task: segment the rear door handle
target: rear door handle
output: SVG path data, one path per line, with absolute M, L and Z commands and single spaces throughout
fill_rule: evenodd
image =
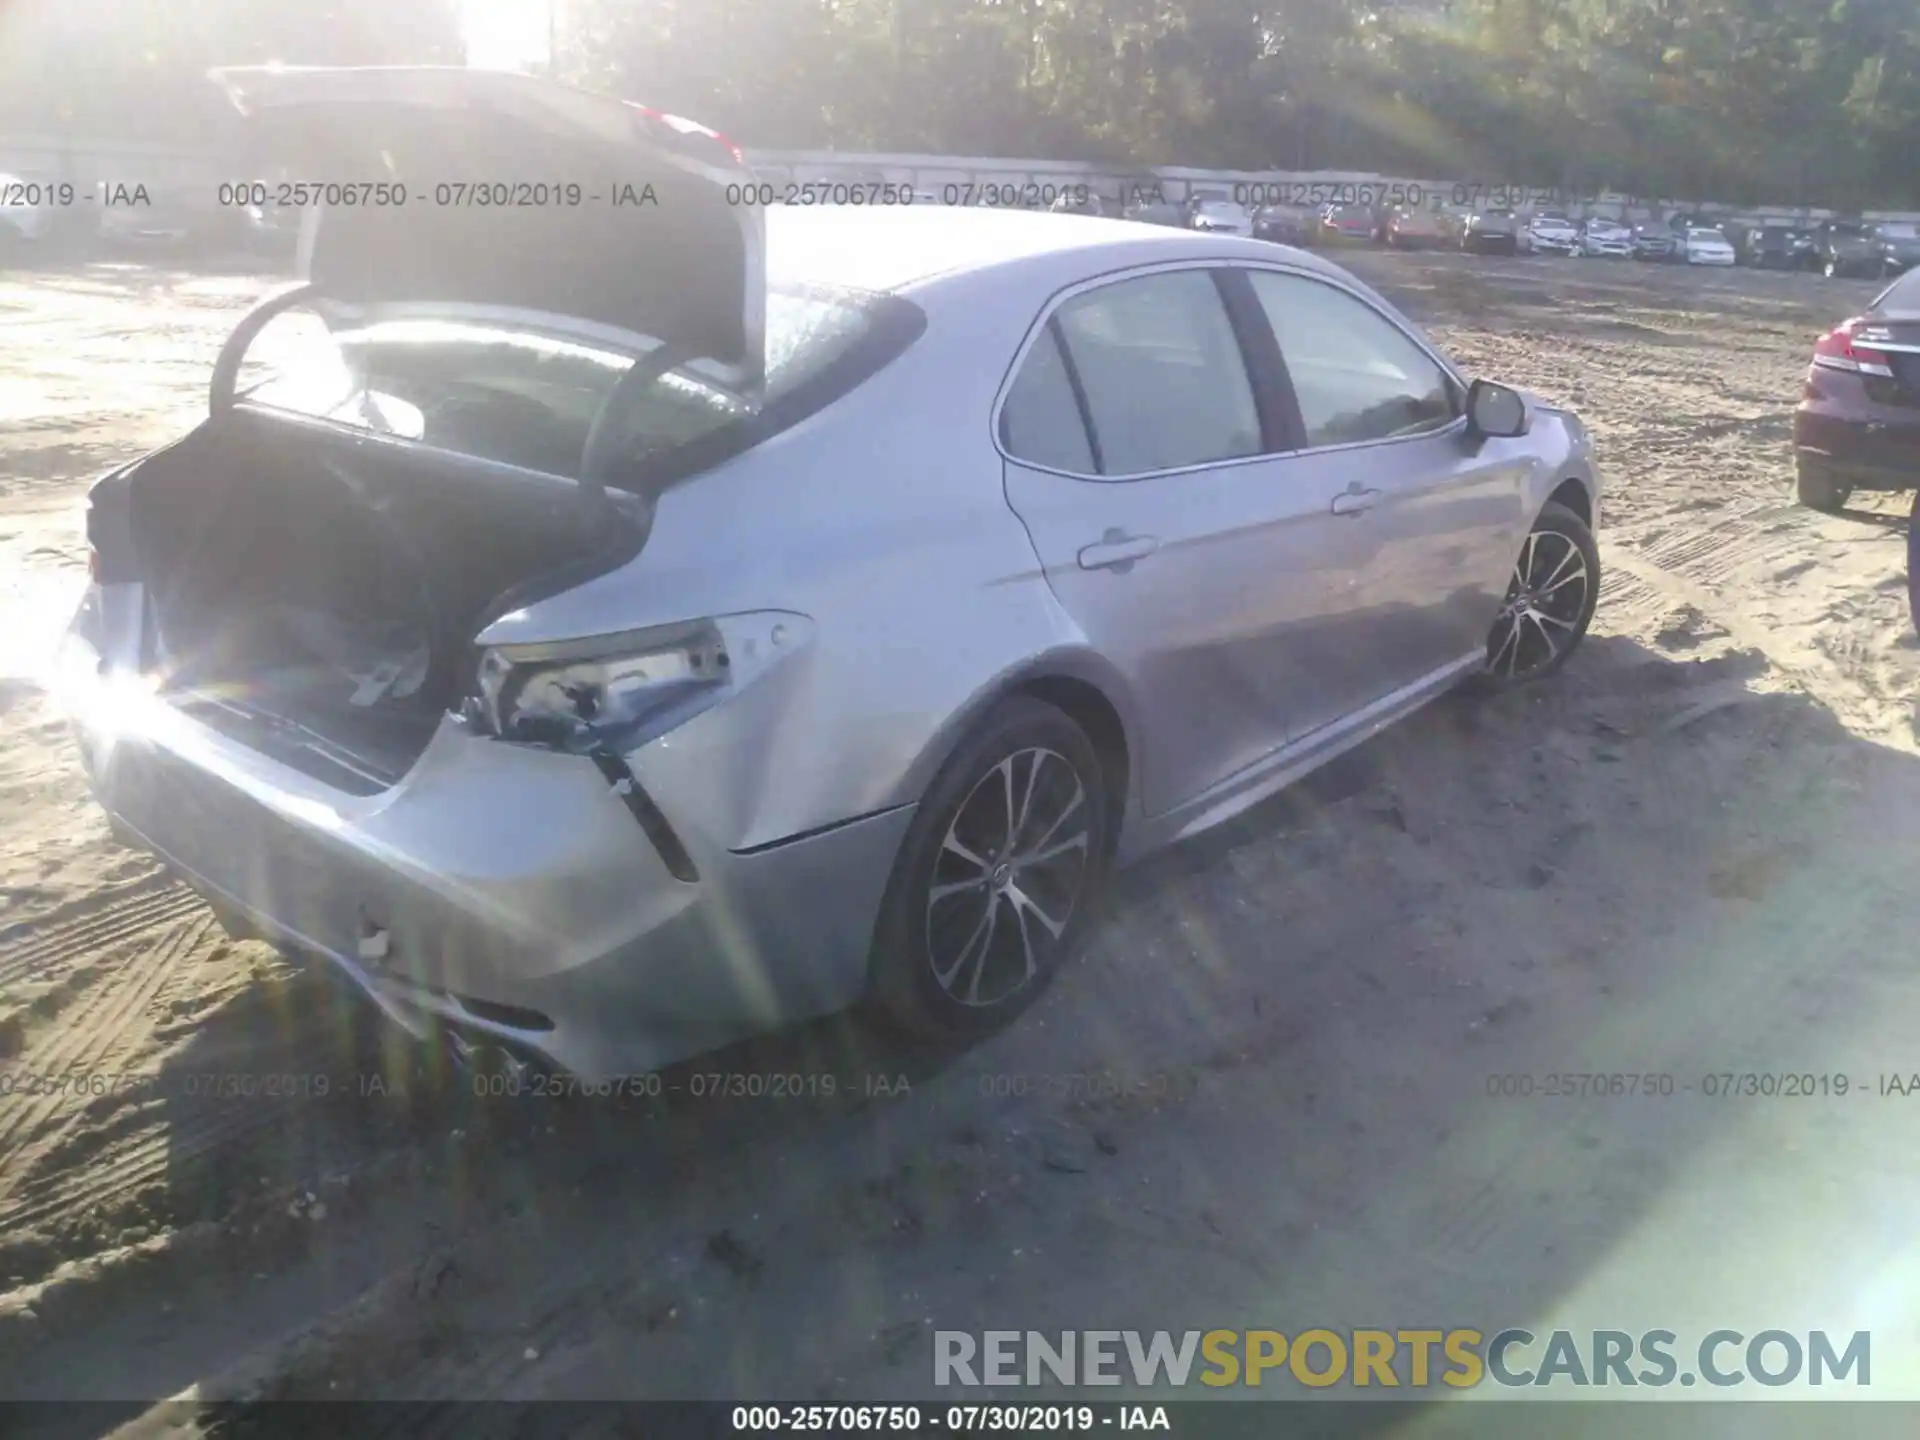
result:
M 1331 512 L 1337 515 L 1356 516 L 1372 508 L 1382 493 L 1380 489 L 1360 488 L 1355 487 L 1336 495 L 1331 502 Z
M 1078 550 L 1078 564 L 1082 569 L 1124 568 L 1154 553 L 1158 548 L 1160 542 L 1153 536 L 1130 536 L 1116 529 L 1109 529 L 1101 541 Z

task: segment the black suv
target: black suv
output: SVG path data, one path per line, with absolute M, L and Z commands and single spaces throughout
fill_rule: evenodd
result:
M 1818 225 L 1813 234 L 1813 261 L 1828 278 L 1877 275 L 1883 272 L 1884 254 L 1875 228 L 1859 220 L 1830 220 Z
M 1816 262 L 1815 238 L 1805 230 L 1783 225 L 1761 225 L 1749 230 L 1738 248 L 1740 261 L 1755 268 L 1769 268 L 1793 271 L 1812 268 Z

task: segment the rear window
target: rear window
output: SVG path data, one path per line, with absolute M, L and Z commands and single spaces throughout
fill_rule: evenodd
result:
M 1904 222 L 1881 223 L 1877 230 L 1883 238 L 1904 240 L 1914 238 L 1917 232 L 1915 224 Z
M 1906 311 L 1920 311 L 1920 269 L 1913 269 L 1904 273 L 1874 299 L 1868 308 L 1872 310 L 1891 309 Z
M 309 318 L 303 344 L 271 347 L 267 376 L 245 393 L 249 402 L 381 432 L 479 458 L 574 479 L 589 430 L 607 397 L 633 362 L 632 354 L 555 332 L 460 319 L 397 319 L 330 333 Z M 834 291 L 777 289 L 768 294 L 765 337 L 767 375 L 763 398 L 752 404 L 703 374 L 698 361 L 664 374 L 630 412 L 629 470 L 635 481 L 691 472 L 767 438 L 858 385 L 910 344 L 923 325 L 918 309 L 901 300 Z

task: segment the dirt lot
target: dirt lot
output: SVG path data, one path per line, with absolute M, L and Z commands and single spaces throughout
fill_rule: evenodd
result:
M 255 945 L 226 940 L 202 905 L 107 837 L 37 677 L 84 565 L 77 501 L 90 474 L 175 432 L 197 413 L 219 339 L 260 282 L 111 269 L 0 281 L 0 1072 L 15 1078 L 0 1100 L 0 1395 L 148 1401 L 199 1385 L 203 1396 L 921 1398 L 931 1384 L 931 1329 L 1407 1325 L 1874 1330 L 1874 1394 L 1920 1395 L 1911 1214 L 1920 1172 L 1920 1100 L 1880 1096 L 1879 1076 L 1920 1071 L 1920 895 L 1906 887 L 1920 825 L 1913 700 L 1920 662 L 1906 614 L 1903 503 L 1868 499 L 1831 518 L 1790 503 L 1789 415 L 1814 334 L 1866 300 L 1868 285 L 1603 262 L 1363 255 L 1354 262 L 1473 368 L 1576 405 L 1596 435 L 1606 480 L 1602 608 L 1587 648 L 1555 683 L 1496 701 L 1450 700 L 1241 822 L 1124 875 L 1085 956 L 1013 1030 L 960 1057 L 897 1054 L 837 1023 L 785 1034 L 685 1070 L 834 1075 L 835 1099 L 560 1103 L 370 1093 L 327 988 Z M 1672 1075 L 1672 1095 L 1493 1099 L 1488 1077 L 1556 1072 Z M 1847 1098 L 1707 1098 L 1703 1077 L 1727 1071 L 1848 1076 Z M 86 1095 L 25 1094 L 29 1076 L 89 1076 Z M 56 1430 L 99 1429 L 98 1412 L 42 1416 Z M 454 1433 L 430 1411 L 406 1417 L 407 1434 Z

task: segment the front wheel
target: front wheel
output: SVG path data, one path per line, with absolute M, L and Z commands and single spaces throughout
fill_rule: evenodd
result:
M 1577 513 L 1556 502 L 1548 502 L 1542 509 L 1517 558 L 1503 602 L 1488 637 L 1484 681 L 1496 689 L 1506 689 L 1540 679 L 1560 669 L 1584 637 L 1597 605 L 1600 571 L 1598 548 L 1589 528 Z
M 985 1033 L 1014 1017 L 1039 994 L 1068 954 L 1104 880 L 1110 845 L 1109 791 L 1099 757 L 1084 731 L 1059 709 L 1034 699 L 1016 696 L 995 709 L 945 764 L 929 788 L 902 843 L 876 928 L 869 969 L 871 1000 L 885 1019 L 920 1036 L 966 1038 Z

